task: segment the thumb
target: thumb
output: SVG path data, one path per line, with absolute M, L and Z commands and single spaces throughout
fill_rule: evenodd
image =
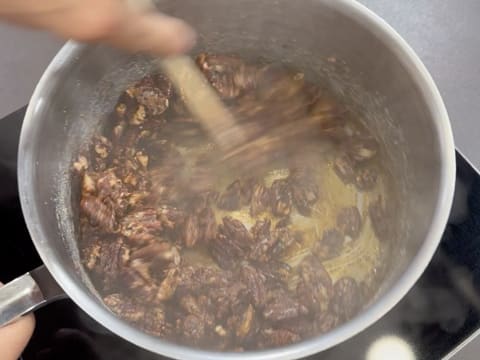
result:
M 106 36 L 103 40 L 113 46 L 134 52 L 147 52 L 156 55 L 170 55 L 179 54 L 189 50 L 195 44 L 196 38 L 195 32 L 191 27 L 181 20 L 158 13 L 145 12 L 147 13 L 138 13 L 128 18 L 121 27 L 117 27 L 116 30 Z
M 4 360 L 15 360 L 19 358 L 31 337 L 35 326 L 35 319 L 33 314 L 29 314 L 6 326 L 0 328 L 0 345 L 1 353 L 0 358 Z

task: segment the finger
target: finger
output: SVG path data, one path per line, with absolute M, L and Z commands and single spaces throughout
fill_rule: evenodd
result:
M 158 13 L 131 7 L 124 2 L 117 0 L 85 0 L 81 1 L 63 0 L 61 6 L 36 9 L 20 8 L 15 12 L 11 12 L 6 18 L 18 23 L 52 31 L 63 37 L 85 42 L 105 42 L 116 47 L 135 52 L 147 52 L 157 55 L 177 54 L 187 51 L 194 45 L 196 36 L 191 27 L 181 20 Z
M 0 345 L 1 353 L 0 358 L 6 360 L 17 360 L 20 356 L 31 337 L 35 326 L 35 319 L 32 313 L 21 318 L 13 323 L 1 328 L 0 329 Z
M 184 53 L 194 46 L 196 39 L 196 35 L 194 31 L 191 27 L 181 20 L 161 14 L 153 13 L 138 13 L 127 18 L 125 22 L 115 30 L 109 33 L 105 38 L 106 42 L 116 47 L 135 52 L 146 52 L 157 55 L 170 55 Z

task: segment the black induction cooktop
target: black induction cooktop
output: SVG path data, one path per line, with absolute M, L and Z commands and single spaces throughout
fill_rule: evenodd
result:
M 361 359 L 372 360 L 392 358 L 406 360 L 423 359 L 437 359 L 448 357 L 473 338 L 480 327 L 480 175 L 461 154 L 457 153 L 457 182 L 453 209 L 440 245 L 431 263 L 421 278 L 404 299 L 382 319 L 360 334 L 328 351 L 309 357 L 313 359 Z M 76 360 L 157 360 L 163 358 L 140 349 L 111 333 L 87 315 L 70 300 L 63 300 L 45 307 L 36 312 L 37 324 L 33 337 L 23 355 L 23 360 Z M 0 121 L 0 222 L 3 233 L 0 243 L 0 280 L 6 282 L 40 265 L 40 260 L 29 237 L 22 215 L 18 195 L 16 177 L 16 159 L 19 134 L 25 109 L 21 109 Z

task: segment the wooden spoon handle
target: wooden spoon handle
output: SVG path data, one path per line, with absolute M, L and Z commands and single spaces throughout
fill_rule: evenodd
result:
M 157 64 L 170 79 L 176 89 L 182 96 L 188 109 L 190 110 L 191 114 L 199 120 L 202 125 L 222 151 L 227 152 L 246 142 L 246 136 L 243 130 L 236 123 L 235 119 L 224 105 L 214 89 L 211 86 L 191 58 L 184 56 L 175 56 L 159 59 L 157 60 Z M 154 11 L 156 8 L 153 0 L 126 0 L 129 6 L 140 11 Z

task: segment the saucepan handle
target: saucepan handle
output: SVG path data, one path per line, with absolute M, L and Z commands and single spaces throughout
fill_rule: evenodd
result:
M 8 324 L 14 321 L 23 315 L 33 311 L 49 303 L 66 297 L 66 295 L 53 278 L 44 265 L 8 283 L 0 288 L 0 327 Z

